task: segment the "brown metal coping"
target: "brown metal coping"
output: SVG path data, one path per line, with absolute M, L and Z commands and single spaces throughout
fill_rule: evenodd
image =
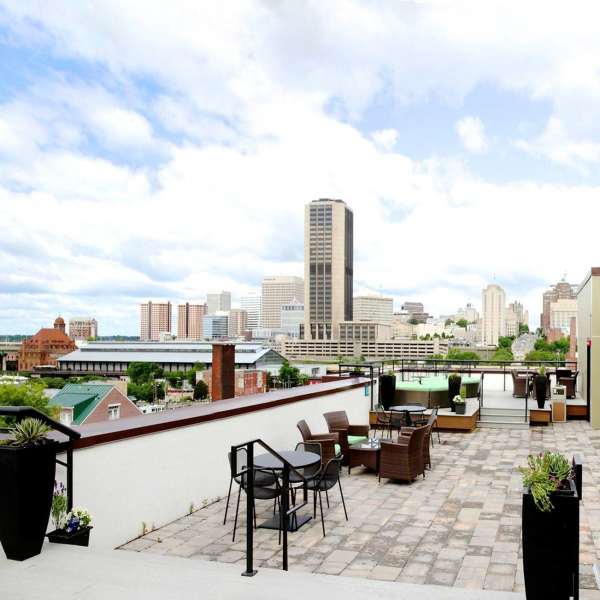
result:
M 244 414 L 327 395 L 362 387 L 371 380 L 360 376 L 359 378 L 347 378 L 341 381 L 310 385 L 212 402 L 208 404 L 175 409 L 162 412 L 79 426 L 73 428 L 81 433 L 81 438 L 74 443 L 74 448 L 84 448 L 134 437 L 173 429 Z

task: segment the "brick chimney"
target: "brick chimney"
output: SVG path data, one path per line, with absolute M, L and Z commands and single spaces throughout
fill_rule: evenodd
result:
M 211 383 L 212 391 L 212 401 L 222 400 L 235 397 L 235 383 L 234 379 L 235 373 L 235 345 L 231 344 L 214 343 L 212 347 L 212 379 Z

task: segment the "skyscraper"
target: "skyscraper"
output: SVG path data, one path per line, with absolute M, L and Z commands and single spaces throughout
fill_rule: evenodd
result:
M 304 281 L 301 277 L 291 276 L 269 276 L 263 278 L 262 283 L 261 320 L 261 328 L 276 329 L 281 328 L 281 307 L 294 301 L 302 303 L 304 300 Z
M 240 302 L 241 308 L 247 312 L 247 328 L 250 330 L 258 329 L 260 325 L 261 305 L 261 296 L 255 292 L 252 292 L 247 295 L 242 297 Z
M 203 340 L 203 316 L 208 313 L 206 304 L 191 304 L 188 302 L 178 305 L 178 320 L 177 335 L 178 339 L 199 340 Z
M 248 328 L 248 313 L 243 309 L 231 309 L 229 313 L 228 326 L 228 337 L 241 337 Z
M 305 211 L 305 311 L 304 336 L 307 340 L 321 339 L 337 339 L 339 335 L 339 322 L 351 321 L 353 316 L 353 213 L 343 200 L 319 199 L 306 204 Z
M 551 327 L 551 304 L 563 299 L 568 299 L 572 300 L 577 298 L 577 290 L 578 286 L 570 284 L 564 278 L 559 282 L 549 288 L 543 295 L 543 310 L 540 321 L 540 326 L 546 335 Z
M 483 344 L 496 346 L 498 343 L 498 337 L 505 335 L 505 318 L 506 298 L 504 290 L 498 284 L 490 284 L 483 290 L 482 295 L 481 337 Z
M 170 302 L 151 302 L 140 304 L 140 341 L 159 341 L 161 332 L 171 332 L 172 307 Z
M 353 299 L 353 321 L 361 321 L 383 323 L 391 323 L 393 315 L 393 298 L 376 295 L 366 295 L 362 296 L 355 296 Z
M 207 315 L 213 315 L 220 311 L 228 312 L 231 308 L 231 292 L 226 291 L 222 291 L 218 293 L 211 293 L 207 294 Z

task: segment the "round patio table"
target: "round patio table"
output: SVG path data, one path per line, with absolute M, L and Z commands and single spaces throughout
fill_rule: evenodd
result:
M 277 451 L 279 455 L 291 464 L 294 468 L 299 469 L 309 467 L 320 463 L 321 458 L 317 453 L 302 451 Z M 255 467 L 264 469 L 283 470 L 283 462 L 268 452 L 255 457 L 254 460 Z M 296 511 L 288 522 L 288 531 L 293 532 L 298 530 L 302 526 L 313 518 L 309 515 L 299 515 Z M 280 517 L 278 511 L 272 518 L 258 525 L 258 527 L 270 529 L 279 530 L 280 526 Z M 306 502 L 306 487 L 304 490 Z
M 409 405 L 399 405 L 391 406 L 390 409 L 392 411 L 401 412 L 405 412 L 408 426 L 412 426 L 411 413 L 421 413 L 425 411 L 427 407 L 420 405 L 413 405 L 407 404 Z

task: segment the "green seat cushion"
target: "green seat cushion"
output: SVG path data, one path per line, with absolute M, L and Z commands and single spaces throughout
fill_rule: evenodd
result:
M 364 436 L 348 435 L 348 445 L 351 446 L 358 443 L 367 442 L 368 438 Z
M 336 456 L 337 456 L 341 454 L 341 447 L 340 445 L 336 443 L 335 446 L 335 452 Z

